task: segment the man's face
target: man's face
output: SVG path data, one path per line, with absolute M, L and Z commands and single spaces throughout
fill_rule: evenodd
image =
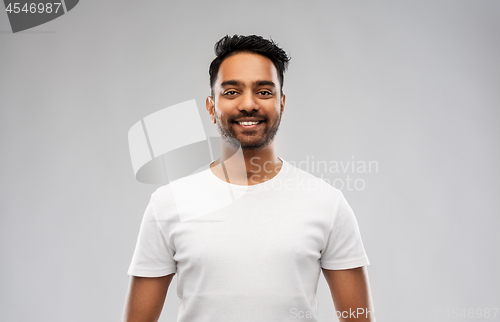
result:
M 227 58 L 221 63 L 213 90 L 213 98 L 207 98 L 207 109 L 217 125 L 222 138 L 231 143 L 237 149 L 241 143 L 242 150 L 259 150 L 271 143 L 278 130 L 285 102 L 285 96 L 280 94 L 280 85 L 276 69 L 271 60 L 264 56 L 252 53 L 239 53 Z M 244 122 L 258 122 L 257 124 Z

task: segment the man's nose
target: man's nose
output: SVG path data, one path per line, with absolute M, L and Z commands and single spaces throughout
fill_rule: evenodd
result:
M 249 112 L 253 110 L 259 110 L 258 102 L 257 101 L 254 96 L 252 92 L 248 92 L 244 93 L 241 98 L 242 98 L 239 105 L 239 110 L 245 110 Z

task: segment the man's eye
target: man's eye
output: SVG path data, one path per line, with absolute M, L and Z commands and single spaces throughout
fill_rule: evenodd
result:
M 268 91 L 262 91 L 258 92 L 258 93 L 265 96 L 269 96 L 273 94 L 272 93 Z
M 236 94 L 236 91 L 227 91 L 223 94 L 226 95 L 227 95 L 231 96 Z

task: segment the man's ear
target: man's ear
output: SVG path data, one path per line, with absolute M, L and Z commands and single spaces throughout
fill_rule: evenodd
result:
M 280 102 L 281 114 L 283 114 L 285 106 L 285 96 L 284 93 L 281 97 Z
M 215 114 L 214 112 L 215 106 L 213 98 L 210 96 L 208 96 L 206 100 L 206 108 L 208 112 L 210 115 L 212 123 L 215 124 L 216 122 Z

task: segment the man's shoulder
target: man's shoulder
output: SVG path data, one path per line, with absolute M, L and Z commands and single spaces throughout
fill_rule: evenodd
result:
M 303 189 L 311 193 L 319 193 L 321 192 L 327 195 L 332 195 L 337 196 L 343 193 L 341 191 L 330 184 L 324 179 L 302 169 L 289 162 L 288 164 L 290 171 L 289 170 L 288 180 L 292 180 L 295 184 L 293 185 L 298 188 Z
M 207 185 L 206 174 L 207 170 L 203 170 L 193 174 L 179 178 L 159 187 L 153 192 L 151 197 L 151 201 L 157 205 L 164 205 L 170 201 L 178 199 L 183 195 L 191 195 L 196 194 L 205 190 Z

